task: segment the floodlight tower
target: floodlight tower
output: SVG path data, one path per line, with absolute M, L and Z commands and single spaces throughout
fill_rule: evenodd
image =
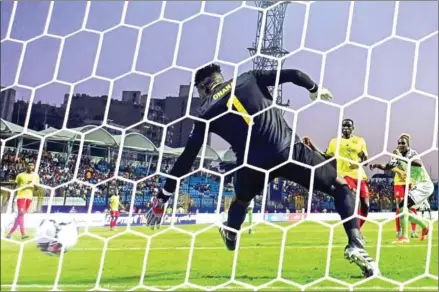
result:
M 255 42 L 253 43 L 252 47 L 248 49 L 251 56 L 256 55 L 263 28 L 264 30 L 260 54 L 261 53 L 270 56 L 278 58 L 285 56 L 288 52 L 283 47 L 283 25 L 287 6 L 290 2 L 283 2 L 267 10 L 266 13 L 266 21 L 264 29 L 262 26 L 263 13 L 259 10 L 258 14 L 256 36 Z M 257 55 L 253 60 L 253 69 L 261 70 L 262 69 L 277 69 L 278 62 L 275 60 L 265 58 Z M 264 9 L 278 3 L 278 1 L 254 1 L 257 7 Z M 276 101 L 278 105 L 289 106 L 289 100 L 285 103 L 282 97 L 282 86 L 279 84 L 277 99 Z M 275 88 L 271 88 L 271 94 Z M 283 65 L 283 60 L 281 65 Z

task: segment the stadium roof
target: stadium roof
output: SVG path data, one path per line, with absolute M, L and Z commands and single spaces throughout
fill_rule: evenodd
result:
M 218 151 L 219 156 L 220 156 L 222 161 L 228 162 L 232 162 L 236 161 L 236 156 L 234 152 L 230 149 L 226 150 Z
M 69 129 L 61 129 L 61 130 L 51 127 L 41 131 L 34 131 L 29 129 L 26 131 L 38 136 L 46 136 L 51 135 L 46 140 L 57 141 L 81 141 L 81 133 L 84 133 L 84 142 L 99 146 L 105 146 L 116 147 L 121 145 L 122 135 L 112 135 L 107 131 L 104 128 L 93 125 L 89 125 L 81 127 Z M 140 133 L 130 132 L 125 135 L 123 146 L 125 148 L 140 151 L 155 152 L 159 152 L 159 150 L 150 139 Z M 209 160 L 219 160 L 227 162 L 231 162 L 236 160 L 234 152 L 230 150 L 217 151 L 208 145 L 206 148 L 205 158 Z M 1 121 L 1 130 L 2 134 L 11 135 L 22 133 L 24 132 L 24 128 L 18 125 L 2 120 Z M 167 156 L 179 156 L 183 151 L 185 147 L 177 148 L 173 148 L 166 146 L 164 148 L 164 154 Z M 198 157 L 200 158 L 203 150 L 201 149 Z M 35 139 L 32 135 L 27 138 Z
M 2 136 L 11 136 L 21 134 L 26 130 L 22 126 L 3 120 L 4 119 L 0 119 L 1 121 L 0 125 L 0 129 Z M 29 129 L 27 129 L 26 132 L 34 135 L 38 136 L 40 135 L 39 132 Z
M 146 151 L 153 152 L 157 151 L 157 149 L 152 141 L 143 135 L 139 133 L 132 132 L 125 135 L 124 144 L 123 146 L 134 150 Z M 123 135 L 116 135 L 114 136 L 113 136 L 119 146 L 121 144 L 122 136 Z
M 116 141 L 115 137 L 103 128 L 100 128 L 94 125 L 82 126 L 84 127 L 72 128 L 71 130 L 63 129 L 59 130 L 55 128 L 51 127 L 36 133 L 44 135 L 42 136 L 52 135 L 46 139 L 50 140 L 69 141 L 73 140 L 77 141 L 81 141 L 81 134 L 84 133 L 84 141 L 91 144 L 103 146 L 116 146 L 120 144 Z

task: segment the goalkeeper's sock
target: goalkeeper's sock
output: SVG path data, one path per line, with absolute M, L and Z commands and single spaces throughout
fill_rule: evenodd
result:
M 416 224 L 412 222 L 411 224 L 411 228 L 412 232 L 416 232 L 416 226 L 417 226 Z M 410 209 L 413 214 L 417 215 L 417 212 L 415 208 L 412 208 Z
M 396 228 L 397 233 L 400 233 L 401 232 L 401 228 L 400 217 L 396 217 L 398 218 L 395 218 L 395 222 Z M 400 210 L 398 207 L 395 212 L 396 216 L 399 214 L 400 214 Z
M 347 185 L 340 185 L 342 186 L 337 186 L 333 192 L 335 207 L 342 220 L 352 216 L 355 211 L 355 196 Z M 358 227 L 358 221 L 357 217 L 353 217 L 342 224 L 348 237 L 350 247 L 356 247 L 363 248 L 362 236 Z
M 233 228 L 237 230 L 240 230 L 241 226 L 245 220 L 247 206 L 237 201 L 233 201 L 230 206 L 228 213 L 228 217 L 227 224 L 228 227 Z

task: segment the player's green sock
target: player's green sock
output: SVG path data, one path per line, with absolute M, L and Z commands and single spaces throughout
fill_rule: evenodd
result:
M 249 224 L 251 225 L 252 224 L 252 220 L 253 210 L 251 209 L 250 208 L 248 212 L 249 220 Z
M 407 209 L 405 207 L 403 210 L 404 214 L 402 220 L 400 220 L 401 226 L 402 235 L 407 237 L 408 236 L 407 231 L 407 224 L 409 220 L 412 223 L 414 223 L 421 227 L 422 229 L 427 227 L 428 225 L 424 220 L 416 216 L 410 209 L 408 210 L 409 214 L 408 216 L 406 212 Z

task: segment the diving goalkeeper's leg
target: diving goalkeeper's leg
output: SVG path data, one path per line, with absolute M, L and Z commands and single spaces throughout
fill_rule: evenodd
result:
M 301 143 L 297 143 L 293 152 L 293 159 L 312 166 L 320 165 L 314 170 L 314 190 L 318 190 L 329 194 L 334 197 L 334 201 L 336 209 L 342 220 L 346 220 L 343 224 L 348 240 L 348 244 L 345 248 L 344 254 L 345 258 L 359 266 L 366 277 L 380 274 L 378 266 L 368 254 L 364 247 L 363 237 L 359 229 L 358 221 L 357 217 L 352 217 L 355 213 L 355 195 L 349 187 L 345 179 L 337 176 L 337 172 L 335 166 L 330 163 L 325 163 L 325 158 L 318 153 L 313 151 Z M 310 169 L 294 164 L 285 165 L 285 170 L 281 176 L 285 177 L 294 181 L 308 188 L 309 188 L 312 174 Z
M 346 259 L 360 267 L 365 277 L 369 277 L 375 275 L 381 275 L 378 266 L 368 254 L 364 247 L 363 237 L 358 227 L 358 220 L 355 216 L 343 223 L 344 228 L 348 238 L 348 244 L 345 248 L 344 255 Z M 335 207 L 342 220 L 344 220 L 352 216 L 355 210 L 355 195 L 345 183 L 343 178 L 338 177 L 335 183 L 331 194 L 334 198 Z
M 249 168 L 245 167 L 238 170 L 234 181 L 235 195 L 229 209 L 227 222 L 222 224 L 228 227 L 239 231 L 243 223 L 244 223 L 248 208 L 252 200 L 264 187 L 265 174 Z M 228 250 L 235 250 L 236 247 L 237 233 L 221 227 L 219 230 L 222 237 Z

